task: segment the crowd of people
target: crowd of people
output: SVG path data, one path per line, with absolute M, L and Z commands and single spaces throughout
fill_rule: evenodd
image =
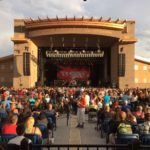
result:
M 46 125 L 48 129 L 57 128 L 57 117 L 68 110 L 77 115 L 78 121 L 77 127 L 81 128 L 85 128 L 85 112 L 95 109 L 97 113 L 97 124 L 99 125 L 105 122 L 107 119 L 111 125 L 109 129 L 109 143 L 115 143 L 115 137 L 117 136 L 118 132 L 123 133 L 133 133 L 134 131 L 131 125 L 139 124 L 138 121 L 139 119 L 143 120 L 143 123 L 139 125 L 139 131 L 142 133 L 150 133 L 150 89 L 145 89 L 135 88 L 131 89 L 127 88 L 123 90 L 119 89 L 109 88 L 94 88 L 90 87 L 86 88 L 80 87 L 44 87 L 37 87 L 28 89 L 26 88 L 18 89 L 2 87 L 0 89 L 0 118 L 1 122 L 0 127 L 0 132 L 3 134 L 18 134 L 17 127 L 20 129 L 24 129 L 24 134 L 34 133 L 32 134 L 37 134 L 42 138 L 42 133 L 39 128 L 34 125 L 37 124 L 42 124 Z M 24 128 L 19 126 L 23 124 Z

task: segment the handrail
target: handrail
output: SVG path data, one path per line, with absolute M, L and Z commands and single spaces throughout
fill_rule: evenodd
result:
M 99 150 L 99 148 L 106 148 L 106 150 L 110 148 L 126 148 L 128 150 L 137 150 L 137 147 L 135 147 L 134 148 L 133 143 L 129 143 L 131 144 L 95 144 L 97 145 L 93 144 L 57 144 L 49 145 L 51 144 L 47 145 L 31 145 L 30 150 L 32 150 L 34 148 L 47 148 L 49 150 L 51 148 L 57 148 L 57 150 L 59 150 L 61 148 L 67 148 L 67 150 L 70 150 L 72 148 L 77 148 L 77 150 L 79 150 L 81 148 L 86 148 L 88 150 L 92 150 L 92 148 L 97 148 L 95 149 Z M 150 149 L 150 145 L 139 145 L 139 149 L 143 149 L 142 150 L 146 149 Z

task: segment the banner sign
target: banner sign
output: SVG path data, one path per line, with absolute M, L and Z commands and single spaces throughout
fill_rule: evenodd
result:
M 57 75 L 57 79 L 66 80 L 88 80 L 90 76 L 90 68 L 86 66 L 73 66 L 75 67 L 69 66 L 64 66 L 58 65 Z

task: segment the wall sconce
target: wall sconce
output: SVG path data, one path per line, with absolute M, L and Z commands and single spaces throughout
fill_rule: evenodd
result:
M 123 47 L 120 48 L 120 53 L 124 52 L 123 51 Z
M 25 51 L 27 51 L 28 53 L 29 47 L 27 46 L 25 46 Z

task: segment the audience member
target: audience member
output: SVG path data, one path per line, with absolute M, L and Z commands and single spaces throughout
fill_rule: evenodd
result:
M 33 117 L 28 117 L 25 123 L 25 133 L 28 134 L 37 134 L 41 136 L 42 136 L 42 134 L 39 128 L 38 127 L 34 127 L 34 125 L 35 121 Z
M 17 125 L 18 117 L 17 115 L 11 115 L 10 117 L 9 115 L 8 122 L 7 120 L 6 125 L 5 123 L 2 127 L 2 133 L 5 134 L 16 134 L 16 129 Z
M 16 129 L 17 135 L 15 138 L 11 139 L 8 143 L 7 149 L 9 150 L 13 150 L 11 149 L 15 148 L 15 150 L 18 148 L 18 150 L 21 150 L 19 149 L 24 150 L 29 150 L 30 144 L 33 142 L 31 140 L 25 137 L 24 138 L 25 130 L 25 126 L 23 124 L 19 124 L 21 125 L 18 125 Z

